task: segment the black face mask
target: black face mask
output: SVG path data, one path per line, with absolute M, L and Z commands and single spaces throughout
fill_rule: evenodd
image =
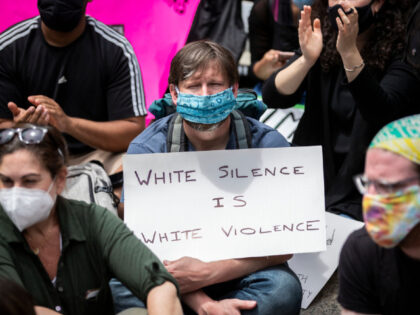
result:
M 41 19 L 45 24 L 48 27 L 56 31 L 64 32 L 68 32 L 73 30 L 78 24 L 83 16 L 85 4 L 85 0 L 38 0 L 38 9 L 40 13 Z
M 362 7 L 356 7 L 358 14 L 359 34 L 364 32 L 365 31 L 372 25 L 374 21 L 374 17 L 371 8 L 371 7 L 372 2 L 367 5 Z M 328 14 L 332 27 L 338 32 L 338 28 L 336 20 L 337 17 L 341 18 L 337 10 L 341 9 L 344 11 L 343 7 L 339 4 L 336 5 L 328 8 Z M 351 8 L 349 11 L 345 12 L 346 16 L 347 15 L 354 11 Z

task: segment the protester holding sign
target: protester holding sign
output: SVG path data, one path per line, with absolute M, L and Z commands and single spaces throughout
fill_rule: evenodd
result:
M 340 290 L 338 300 L 344 309 L 342 314 L 418 314 L 420 309 L 418 301 L 418 286 L 420 282 L 420 125 L 420 114 L 395 121 L 382 128 L 372 141 L 367 152 L 365 171 L 363 175 L 355 177 L 356 184 L 363 196 L 363 212 L 365 227 L 353 233 L 348 239 L 341 252 L 339 271 Z
M 196 41 L 188 44 L 178 52 L 172 61 L 169 78 L 169 88 L 177 113 L 156 121 L 129 144 L 128 154 L 160 153 L 179 151 L 198 151 L 249 148 L 284 147 L 290 145 L 277 131 L 233 110 L 238 89 L 238 76 L 236 64 L 230 52 L 216 43 L 208 41 Z M 174 261 L 164 261 L 166 268 L 176 279 L 180 286 L 186 312 L 194 311 L 199 314 L 240 314 L 241 310 L 248 314 L 299 314 L 302 292 L 298 279 L 285 263 L 292 255 L 275 256 L 205 262 L 189 257 L 184 257 Z

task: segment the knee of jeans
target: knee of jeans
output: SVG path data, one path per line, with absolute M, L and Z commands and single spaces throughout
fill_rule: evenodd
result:
M 281 265 L 265 269 L 254 274 L 257 278 L 255 278 L 255 284 L 254 288 L 261 292 L 258 293 L 258 314 L 299 314 L 302 300 L 302 290 L 300 282 L 292 270 L 285 265 Z

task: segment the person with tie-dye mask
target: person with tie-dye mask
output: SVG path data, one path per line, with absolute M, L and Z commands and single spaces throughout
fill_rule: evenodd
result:
M 412 314 L 420 312 L 420 307 L 417 302 L 418 290 L 417 286 L 420 281 L 420 115 L 413 115 L 391 122 L 380 130 L 373 139 L 366 154 L 365 173 L 354 177 L 357 188 L 363 195 L 362 207 L 365 227 L 350 235 L 341 252 L 339 269 L 340 279 L 340 290 L 338 300 L 343 308 L 342 314 Z

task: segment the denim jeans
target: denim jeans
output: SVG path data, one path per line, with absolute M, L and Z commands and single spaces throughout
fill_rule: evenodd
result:
M 114 305 L 114 309 L 116 314 L 127 309 L 132 308 L 145 308 L 145 304 L 139 299 L 126 287 L 122 283 L 116 279 L 112 278 L 109 283 L 111 290 L 113 298 Z
M 302 294 L 302 290 L 300 282 L 292 270 L 285 264 L 271 267 L 255 272 L 245 277 L 210 286 L 202 289 L 213 299 L 218 300 L 235 298 L 245 300 L 253 300 L 257 301 L 257 306 L 251 310 L 240 312 L 244 315 L 294 315 L 300 313 Z M 184 306 L 185 314 L 196 314 Z
M 292 270 L 285 264 L 258 271 L 244 277 L 226 282 L 213 285 L 202 289 L 213 299 L 218 300 L 234 298 L 245 300 L 253 300 L 257 301 L 257 305 L 254 309 L 241 312 L 245 315 L 292 315 L 299 314 L 301 305 L 302 295 L 302 290 L 300 282 Z M 126 308 L 133 307 L 139 307 L 139 300 L 133 296 L 131 292 L 115 279 L 110 282 L 111 289 L 114 297 L 114 303 L 117 311 L 117 306 L 120 311 Z M 184 314 L 196 314 L 183 303 Z

